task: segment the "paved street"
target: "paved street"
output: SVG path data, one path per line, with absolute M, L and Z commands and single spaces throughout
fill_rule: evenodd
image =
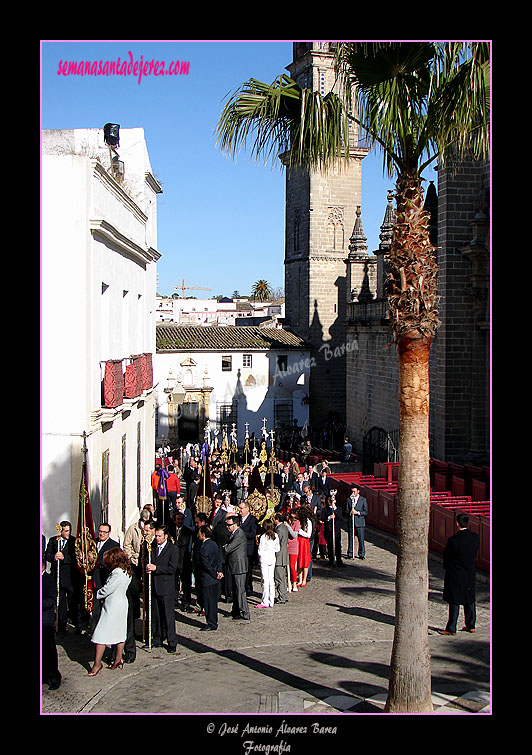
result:
M 331 569 L 325 561 L 315 561 L 311 583 L 290 596 L 289 603 L 268 609 L 254 607 L 260 600 L 260 579 L 255 579 L 251 622 L 231 621 L 230 606 L 220 602 L 218 632 L 199 632 L 205 619 L 175 610 L 180 644 L 177 655 L 169 655 L 164 648 L 144 651 L 139 640 L 136 662 L 114 671 L 105 669 L 93 679 L 86 676 L 93 659 L 93 647 L 86 635 L 76 636 L 70 626 L 66 637 L 59 638 L 60 669 L 63 677 L 61 687 L 53 692 L 42 686 L 42 713 L 121 714 L 127 713 L 214 714 L 318 714 L 381 713 L 386 695 L 394 622 L 395 541 L 368 527 L 366 560 L 346 560 L 346 569 Z M 490 713 L 490 628 L 489 583 L 485 576 L 479 575 L 477 589 L 477 630 L 474 635 L 459 631 L 455 637 L 440 636 L 436 630 L 445 626 L 448 606 L 442 601 L 443 575 L 440 558 L 430 558 L 429 628 L 435 714 Z M 344 554 L 348 536 L 343 533 Z

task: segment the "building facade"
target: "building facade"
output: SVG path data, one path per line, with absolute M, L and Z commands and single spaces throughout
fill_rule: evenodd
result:
M 157 322 L 173 322 L 178 324 L 226 326 L 244 324 L 248 321 L 252 320 L 251 324 L 256 324 L 256 319 L 265 320 L 273 316 L 284 317 L 284 300 L 278 300 L 264 303 L 246 299 L 207 299 L 164 297 L 157 295 L 157 301 L 156 318 Z
M 202 441 L 206 425 L 210 428 L 213 439 L 218 432 L 220 443 L 223 426 L 229 434 L 235 424 L 239 446 L 244 446 L 246 426 L 250 435 L 260 439 L 264 418 L 268 432 L 281 426 L 292 426 L 295 420 L 300 428 L 308 423 L 308 397 L 311 362 L 309 347 L 301 338 L 282 328 L 264 327 L 196 327 L 159 323 L 157 327 L 157 350 L 154 369 L 154 378 L 157 385 L 157 445 L 167 441 L 171 448 L 189 441 Z
M 42 532 L 48 537 L 54 534 L 57 521 L 68 519 L 76 531 L 82 457 L 83 433 L 86 433 L 88 482 L 95 527 L 103 520 L 110 522 L 114 539 L 118 539 L 151 496 L 150 474 L 153 466 L 155 403 L 153 376 L 153 357 L 155 350 L 155 308 L 157 248 L 157 196 L 162 190 L 152 172 L 142 128 L 120 131 L 120 173 L 111 169 L 112 154 L 104 140 L 103 129 L 82 129 L 42 132 L 42 280 L 41 287 L 42 383 L 41 392 L 42 466 Z

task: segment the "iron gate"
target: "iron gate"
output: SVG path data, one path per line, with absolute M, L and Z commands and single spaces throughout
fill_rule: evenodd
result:
M 381 428 L 374 426 L 365 435 L 363 439 L 363 474 L 373 474 L 374 463 L 393 462 L 398 462 L 398 454 L 399 442 L 398 444 L 399 431 L 388 432 Z

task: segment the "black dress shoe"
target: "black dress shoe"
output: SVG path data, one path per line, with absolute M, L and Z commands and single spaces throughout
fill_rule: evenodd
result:
M 167 647 L 167 652 L 170 654 L 175 654 L 177 652 L 176 647 L 169 647 L 171 646 Z
M 134 663 L 136 659 L 135 657 L 126 657 L 122 660 L 124 660 L 124 663 L 129 664 Z
M 201 628 L 200 631 L 216 631 L 217 628 L 214 628 L 207 625 L 207 626 Z
M 50 690 L 55 690 L 59 688 L 61 683 L 61 681 L 56 681 L 52 683 L 51 682 L 48 688 Z

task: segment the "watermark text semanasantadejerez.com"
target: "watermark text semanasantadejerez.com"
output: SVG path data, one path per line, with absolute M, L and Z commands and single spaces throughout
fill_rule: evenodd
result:
M 56 75 L 69 76 L 133 76 L 137 78 L 139 85 L 143 76 L 180 76 L 189 74 L 190 62 L 177 60 L 167 64 L 166 61 L 144 60 L 142 54 L 139 60 L 134 61 L 132 53 L 128 52 L 129 59 L 123 60 L 119 57 L 115 60 L 83 61 L 68 61 L 60 60 Z

